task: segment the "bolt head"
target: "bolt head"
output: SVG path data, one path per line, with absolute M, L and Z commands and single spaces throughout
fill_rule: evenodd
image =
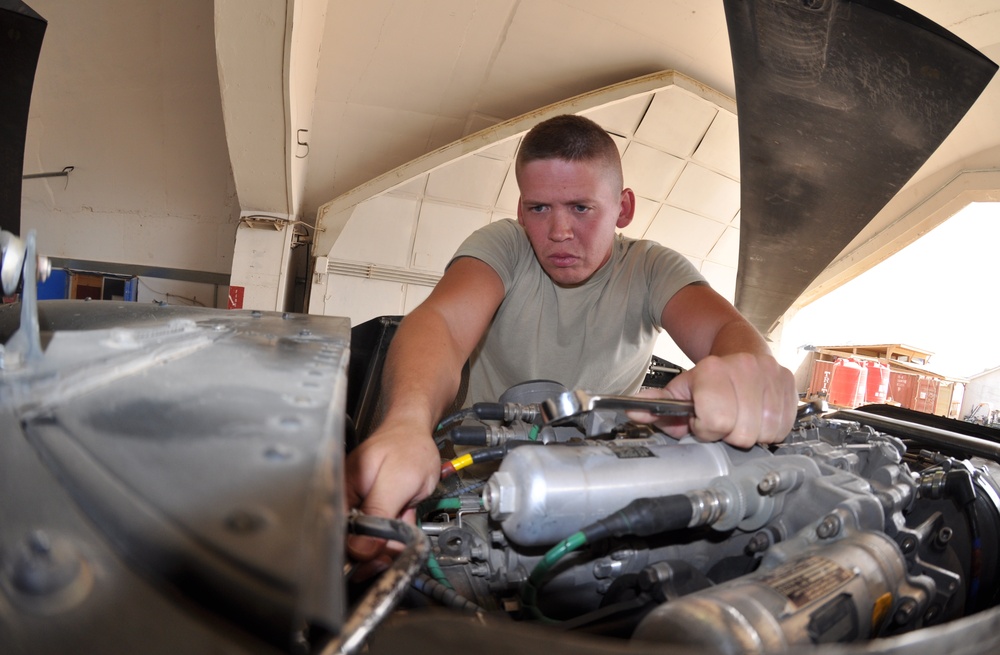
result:
M 512 515 L 516 509 L 517 497 L 513 477 L 508 471 L 497 471 L 490 477 L 483 495 L 484 505 L 494 520 L 502 521 Z

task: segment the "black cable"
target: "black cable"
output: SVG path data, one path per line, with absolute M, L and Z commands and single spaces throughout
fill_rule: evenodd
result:
M 624 508 L 586 527 L 581 530 L 587 538 L 588 542 L 592 542 L 610 537 L 620 537 L 628 535 L 645 536 L 678 530 L 688 527 L 693 516 L 694 511 L 691 499 L 685 493 L 661 497 L 636 499 Z
M 483 420 L 492 420 L 501 421 L 505 420 L 505 407 L 503 403 L 495 402 L 479 402 L 472 405 L 473 411 L 478 419 Z
M 449 608 L 472 614 L 483 613 L 484 609 L 472 601 L 464 597 L 435 580 L 426 574 L 422 573 L 417 575 L 411 583 L 413 588 L 445 606 Z
M 460 423 L 467 418 L 474 416 L 474 412 L 471 408 L 467 408 L 458 411 L 448 416 L 441 421 L 436 428 L 434 432 L 440 432 L 448 429 L 454 425 Z
M 452 443 L 456 445 L 475 446 L 485 446 L 488 442 L 488 428 L 484 425 L 459 425 L 451 429 L 450 436 Z
M 525 609 L 541 621 L 551 621 L 540 610 L 537 603 L 538 593 L 549 572 L 564 556 L 586 545 L 612 537 L 620 537 L 631 535 L 643 537 L 688 528 L 694 513 L 693 500 L 684 493 L 661 497 L 636 499 L 620 510 L 583 528 L 552 547 L 534 568 L 521 589 L 521 596 Z

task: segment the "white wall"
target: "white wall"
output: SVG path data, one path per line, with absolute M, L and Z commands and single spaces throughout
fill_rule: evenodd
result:
M 32 0 L 30 6 L 49 21 L 41 52 L 30 111 L 24 168 L 26 174 L 76 167 L 68 177 L 27 180 L 23 183 L 22 230 L 37 229 L 39 250 L 48 256 L 223 273 L 230 271 L 239 208 L 232 178 L 223 127 L 214 50 L 212 3 L 199 0 L 136 2 L 129 0 L 89 0 L 82 2 Z
M 970 380 L 966 386 L 959 417 L 964 419 L 979 403 L 988 403 L 991 410 L 1000 410 L 1000 367 Z M 980 409 L 976 417 L 982 417 L 984 410 Z
M 227 308 L 227 297 L 226 292 L 228 287 L 209 284 L 170 280 L 168 279 L 139 276 L 136 302 L 141 303 L 164 302 L 170 305 L 181 305 L 214 308 Z

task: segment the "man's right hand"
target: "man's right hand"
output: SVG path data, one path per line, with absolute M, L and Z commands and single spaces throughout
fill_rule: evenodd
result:
M 453 401 L 460 385 L 462 367 L 485 332 L 504 296 L 504 286 L 498 275 L 485 262 L 462 256 L 451 264 L 428 298 L 402 321 L 390 346 L 383 376 L 383 392 L 388 409 L 381 425 L 347 457 L 345 476 L 347 505 L 374 516 L 415 521 L 415 505 L 431 494 L 440 478 L 441 459 L 431 433 L 436 422 Z M 384 541 L 366 537 L 353 537 L 348 540 L 348 552 L 355 560 L 368 561 L 386 553 Z
M 432 493 L 440 477 L 441 458 L 431 435 L 426 433 L 426 427 L 407 424 L 393 424 L 386 422 L 347 457 L 345 472 L 346 500 L 349 507 L 360 509 L 363 513 L 384 518 L 400 519 L 415 523 L 415 505 Z M 348 539 L 348 552 L 352 558 L 363 562 L 375 559 L 385 550 L 385 540 L 355 536 Z

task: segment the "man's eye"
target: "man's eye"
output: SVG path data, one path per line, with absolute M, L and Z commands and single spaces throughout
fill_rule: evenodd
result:
M 534 213 L 540 213 L 546 210 L 548 206 L 542 205 L 533 205 L 528 208 L 528 211 Z
M 578 205 L 574 207 L 574 209 L 577 213 L 585 213 L 591 209 L 587 206 L 582 205 Z

